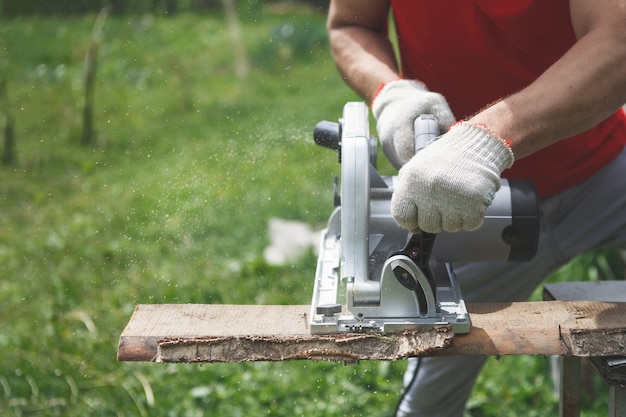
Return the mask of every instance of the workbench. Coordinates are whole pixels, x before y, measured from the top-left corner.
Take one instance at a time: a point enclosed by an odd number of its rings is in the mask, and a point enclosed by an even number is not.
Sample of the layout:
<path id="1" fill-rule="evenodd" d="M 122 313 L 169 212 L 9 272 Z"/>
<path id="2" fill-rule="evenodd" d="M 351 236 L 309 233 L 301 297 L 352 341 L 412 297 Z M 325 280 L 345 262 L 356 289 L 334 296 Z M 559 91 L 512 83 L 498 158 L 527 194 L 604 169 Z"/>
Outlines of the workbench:
<path id="1" fill-rule="evenodd" d="M 610 417 L 625 417 L 626 393 L 623 388 L 625 363 L 620 356 L 626 356 L 626 281 L 615 282 L 554 284 L 545 286 L 545 298 L 550 301 L 507 303 L 467 304 L 472 324 L 469 334 L 454 335 L 450 325 L 443 324 L 428 330 L 410 331 L 394 334 L 354 334 L 312 335 L 308 327 L 309 305 L 142 304 L 137 306 L 119 341 L 118 360 L 177 363 L 194 363 L 305 360 L 330 360 L 354 363 L 363 360 L 397 360 L 417 356 L 469 355 L 555 355 L 561 357 L 561 416 L 572 417 L 579 415 L 579 378 L 580 358 L 590 358 L 601 371 L 610 387 Z"/>
<path id="2" fill-rule="evenodd" d="M 544 285 L 544 300 L 558 300 L 562 301 L 583 300 L 606 302 L 626 302 L 626 281 L 600 281 L 596 282 L 570 282 Z M 626 345 L 617 345 L 613 355 L 595 354 L 591 352 L 587 357 L 596 367 L 606 382 L 609 392 L 609 417 L 626 417 Z M 560 381 L 559 385 L 560 395 L 560 407 L 559 411 L 561 417 L 576 417 L 580 415 L 580 382 L 581 357 L 575 356 L 560 356 Z M 626 324 L 626 315 L 620 319 Z"/>

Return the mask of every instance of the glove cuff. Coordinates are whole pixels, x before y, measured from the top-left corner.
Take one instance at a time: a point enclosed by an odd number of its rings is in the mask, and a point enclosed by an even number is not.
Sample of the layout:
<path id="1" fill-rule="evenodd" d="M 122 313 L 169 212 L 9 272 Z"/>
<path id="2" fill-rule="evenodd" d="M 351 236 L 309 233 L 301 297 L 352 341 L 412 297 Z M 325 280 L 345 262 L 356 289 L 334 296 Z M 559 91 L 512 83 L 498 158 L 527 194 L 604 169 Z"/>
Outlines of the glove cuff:
<path id="1" fill-rule="evenodd" d="M 372 107 L 373 103 L 385 87 L 390 84 L 399 81 L 403 80 L 402 78 L 398 78 L 394 80 L 381 82 L 380 84 L 372 96 L 370 107 Z"/>
<path id="2" fill-rule="evenodd" d="M 472 141 L 468 145 L 473 148 L 477 153 L 481 154 L 487 159 L 493 162 L 498 169 L 500 173 L 513 165 L 515 158 L 509 141 L 503 138 L 484 124 L 477 124 L 464 121 L 460 121 L 453 124 L 450 129 L 450 133 L 454 132 L 454 136 L 462 140 Z"/>
<path id="3" fill-rule="evenodd" d="M 388 104 L 396 98 L 397 98 L 398 94 L 406 94 L 406 89 L 413 89 L 421 92 L 425 92 L 429 91 L 424 84 L 418 81 L 405 79 L 398 79 L 391 81 L 385 82 L 381 84 L 372 98 L 371 107 L 374 116 L 377 120 L 384 107 Z"/>

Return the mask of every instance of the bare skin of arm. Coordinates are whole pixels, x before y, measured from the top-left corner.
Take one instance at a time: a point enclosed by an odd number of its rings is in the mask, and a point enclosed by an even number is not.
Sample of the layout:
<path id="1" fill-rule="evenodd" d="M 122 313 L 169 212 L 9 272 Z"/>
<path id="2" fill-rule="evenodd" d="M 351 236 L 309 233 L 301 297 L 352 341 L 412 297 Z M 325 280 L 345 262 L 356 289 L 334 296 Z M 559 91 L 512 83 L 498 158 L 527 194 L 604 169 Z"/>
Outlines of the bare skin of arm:
<path id="1" fill-rule="evenodd" d="M 567 53 L 526 88 L 487 107 L 472 117 L 471 122 L 482 123 L 509 141 L 517 160 L 558 141 L 589 129 L 610 115 L 626 102 L 626 0 L 570 0 L 571 19 L 578 41 Z M 370 101 L 380 83 L 399 78 L 399 73 L 393 52 L 385 31 L 389 6 L 389 1 L 333 0 L 329 11 L 328 25 L 333 56 L 340 71 L 348 83 L 366 100 Z"/>
<path id="2" fill-rule="evenodd" d="M 387 26 L 389 7 L 389 1 L 371 0 L 338 0 L 330 2 L 327 24 L 332 54 L 336 64 L 345 81 L 364 99 L 370 103 L 380 83 L 391 81 L 399 78 L 399 72 L 393 48 L 387 36 Z"/>

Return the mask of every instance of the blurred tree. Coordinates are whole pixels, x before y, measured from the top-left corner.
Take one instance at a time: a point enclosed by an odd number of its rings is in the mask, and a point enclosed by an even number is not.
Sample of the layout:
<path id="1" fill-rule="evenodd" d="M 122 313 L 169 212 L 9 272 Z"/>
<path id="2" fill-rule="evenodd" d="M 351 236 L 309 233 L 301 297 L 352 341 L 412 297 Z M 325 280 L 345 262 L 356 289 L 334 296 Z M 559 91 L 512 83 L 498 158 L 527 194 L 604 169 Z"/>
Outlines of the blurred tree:
<path id="1" fill-rule="evenodd" d="M 83 128 L 81 138 L 81 143 L 85 145 L 93 143 L 94 137 L 93 115 L 95 83 L 97 67 L 98 53 L 102 36 L 102 31 L 105 22 L 110 12 L 110 7 L 104 7 L 100 12 L 94 24 L 88 49 L 85 60 L 85 91 L 83 113 Z"/>
<path id="2" fill-rule="evenodd" d="M 5 124 L 4 129 L 4 143 L 2 161 L 4 165 L 9 165 L 15 162 L 15 155 L 14 120 L 12 116 L 8 94 L 8 82 L 6 78 L 0 79 L 0 99 L 1 107 L 3 111 Z"/>
<path id="3" fill-rule="evenodd" d="M 239 78 L 242 80 L 246 79 L 249 73 L 249 64 L 241 34 L 239 22 L 237 15 L 235 0 L 222 0 L 225 12 L 235 56 L 235 72 Z"/>

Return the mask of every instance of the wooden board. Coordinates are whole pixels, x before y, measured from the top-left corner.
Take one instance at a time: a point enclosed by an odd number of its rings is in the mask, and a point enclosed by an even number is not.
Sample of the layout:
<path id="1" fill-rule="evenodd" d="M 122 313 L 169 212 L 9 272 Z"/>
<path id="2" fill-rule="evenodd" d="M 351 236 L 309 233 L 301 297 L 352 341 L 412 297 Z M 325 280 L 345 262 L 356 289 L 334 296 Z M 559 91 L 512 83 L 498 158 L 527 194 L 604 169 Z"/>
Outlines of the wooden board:
<path id="1" fill-rule="evenodd" d="M 559 300 L 563 301 L 584 300 L 610 302 L 626 302 L 626 281 L 620 280 L 613 281 L 594 281 L 572 282 L 565 282 L 549 284 L 545 284 L 543 295 L 545 300 Z M 595 357 L 591 358 L 591 361 L 596 367 L 608 385 L 626 385 L 626 350 L 621 356 Z M 603 343 L 602 336 L 597 336 L 595 343 Z M 607 343 L 611 343 L 610 339 Z"/>
<path id="2" fill-rule="evenodd" d="M 626 303 L 579 301 L 546 301 L 542 302 L 527 302 L 504 304 L 468 304 L 472 326 L 469 334 L 456 336 L 449 347 L 439 353 L 443 355 L 459 355 L 463 354 L 478 355 L 557 355 L 587 357 L 610 356 L 621 354 L 626 351 Z"/>
<path id="3" fill-rule="evenodd" d="M 309 306 L 295 305 L 282 306 L 272 305 L 231 305 L 166 304 L 162 305 L 138 305 L 120 339 L 118 361 L 192 362 L 223 362 L 274 361 L 304 359 L 317 360 L 342 360 L 348 362 L 363 360 L 383 360 L 400 359 L 423 354 L 430 350 L 441 348 L 449 344 L 453 336 L 450 326 L 441 326 L 425 332 L 408 332 L 387 336 L 361 334 L 325 335 L 311 335 L 308 326 Z"/>
<path id="4" fill-rule="evenodd" d="M 626 351 L 626 303 L 604 302 L 548 301 L 540 302 L 488 304 L 468 304 L 472 326 L 469 334 L 453 336 L 449 325 L 430 330 L 387 335 L 347 334 L 326 336 L 309 334 L 307 314 L 310 310 L 310 306 L 165 304 L 159 305 L 138 305 L 119 340 L 118 361 L 190 362 L 230 362 L 294 360 L 298 359 L 355 361 L 362 360 L 395 360 L 413 356 L 457 355 L 506 355 L 519 354 L 589 356 L 610 356 L 623 355 Z"/>

